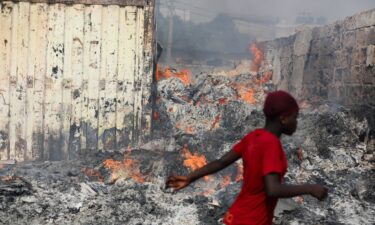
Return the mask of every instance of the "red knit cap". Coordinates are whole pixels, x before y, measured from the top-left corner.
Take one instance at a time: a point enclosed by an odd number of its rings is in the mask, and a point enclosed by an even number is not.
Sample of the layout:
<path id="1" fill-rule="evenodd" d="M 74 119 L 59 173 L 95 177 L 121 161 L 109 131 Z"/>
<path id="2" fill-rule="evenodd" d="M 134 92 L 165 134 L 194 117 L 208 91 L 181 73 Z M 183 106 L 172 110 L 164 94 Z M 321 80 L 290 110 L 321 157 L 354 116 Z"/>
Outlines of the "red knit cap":
<path id="1" fill-rule="evenodd" d="M 288 93 L 284 91 L 276 91 L 268 94 L 265 101 L 263 111 L 266 117 L 269 118 L 274 118 L 283 115 L 288 115 L 294 112 L 298 112 L 299 111 L 299 107 L 296 101 L 293 96 L 292 96 Z"/>

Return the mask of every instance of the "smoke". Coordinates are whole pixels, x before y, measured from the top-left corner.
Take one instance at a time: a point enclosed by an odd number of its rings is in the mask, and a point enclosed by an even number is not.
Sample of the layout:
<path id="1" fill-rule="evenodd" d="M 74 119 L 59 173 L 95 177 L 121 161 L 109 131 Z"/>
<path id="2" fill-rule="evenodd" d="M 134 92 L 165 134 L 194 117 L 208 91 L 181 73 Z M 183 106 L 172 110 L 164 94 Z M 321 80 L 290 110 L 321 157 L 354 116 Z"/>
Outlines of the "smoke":
<path id="1" fill-rule="evenodd" d="M 201 62 L 206 61 L 207 64 L 222 65 L 221 61 L 225 61 L 240 58 L 245 58 L 249 55 L 248 48 L 249 44 L 255 40 L 259 41 L 270 40 L 281 37 L 285 37 L 293 34 L 298 26 L 305 24 L 311 26 L 317 26 L 331 23 L 357 13 L 375 8 L 375 0 L 250 0 L 203 0 L 199 1 L 181 0 L 157 0 L 157 9 L 158 41 L 165 50 L 161 57 L 161 61 L 191 63 L 195 60 Z M 168 51 L 172 56 L 166 57 Z"/>
<path id="2" fill-rule="evenodd" d="M 264 1 L 256 0 L 203 0 L 199 1 L 181 0 L 176 0 L 176 4 L 181 4 L 190 5 L 192 10 L 199 11 L 199 13 L 204 14 L 208 17 L 213 16 L 214 13 L 227 13 L 231 15 L 247 16 L 251 17 L 275 17 L 280 19 L 289 23 L 293 23 L 298 15 L 302 13 L 308 13 L 315 17 L 325 17 L 329 23 L 330 22 L 341 19 L 359 12 L 375 8 L 375 0 L 262 0 Z"/>

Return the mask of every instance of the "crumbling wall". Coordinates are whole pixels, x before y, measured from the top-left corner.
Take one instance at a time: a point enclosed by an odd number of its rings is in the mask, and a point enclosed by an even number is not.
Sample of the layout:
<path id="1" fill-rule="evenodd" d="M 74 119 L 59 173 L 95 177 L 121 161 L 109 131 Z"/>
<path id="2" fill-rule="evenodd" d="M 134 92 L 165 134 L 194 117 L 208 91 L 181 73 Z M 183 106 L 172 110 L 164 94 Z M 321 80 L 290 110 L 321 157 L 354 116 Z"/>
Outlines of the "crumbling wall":
<path id="1" fill-rule="evenodd" d="M 273 81 L 278 89 L 282 89 L 290 91 L 301 100 L 306 100 L 311 103 L 325 103 L 342 105 L 354 110 L 359 110 L 361 114 L 367 116 L 371 121 L 375 106 L 375 9 L 363 12 L 326 26 L 313 28 L 307 28 L 298 32 L 292 36 L 278 39 L 265 43 L 266 59 L 268 65 L 272 65 L 273 73 Z"/>

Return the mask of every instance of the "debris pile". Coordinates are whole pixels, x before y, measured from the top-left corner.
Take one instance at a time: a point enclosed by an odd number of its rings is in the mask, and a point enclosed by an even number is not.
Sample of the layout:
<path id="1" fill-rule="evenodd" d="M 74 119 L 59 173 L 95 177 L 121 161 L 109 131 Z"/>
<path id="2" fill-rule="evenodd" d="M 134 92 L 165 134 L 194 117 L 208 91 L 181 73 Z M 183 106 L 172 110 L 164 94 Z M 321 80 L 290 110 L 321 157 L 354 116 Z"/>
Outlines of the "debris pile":
<path id="1" fill-rule="evenodd" d="M 0 200 L 0 224 L 174 224 L 221 224 L 220 220 L 241 189 L 242 162 L 238 162 L 215 175 L 211 175 L 176 193 L 164 189 L 164 181 L 169 174 L 185 174 L 219 157 L 226 152 L 249 131 L 263 126 L 264 120 L 261 110 L 264 95 L 273 88 L 267 82 L 257 83 L 253 80 L 261 80 L 265 75 L 249 73 L 236 76 L 226 76 L 199 74 L 187 85 L 179 78 L 175 76 L 161 79 L 158 83 L 157 107 L 154 112 L 154 139 L 137 147 L 120 151 L 95 152 L 83 155 L 76 160 L 60 162 L 29 162 L 0 166 Z M 283 137 L 282 141 L 289 160 L 289 168 L 285 182 L 292 183 L 312 182 L 324 184 L 330 188 L 328 199 L 321 203 L 308 196 L 280 201 L 274 224 L 375 224 L 374 167 L 374 143 L 369 134 L 369 126 L 366 120 L 355 117 L 346 109 L 327 106 L 319 107 L 307 107 L 300 114 L 298 131 L 291 137 Z M 252 91 L 255 102 L 248 101 L 242 97 L 239 86 L 248 88 Z"/>

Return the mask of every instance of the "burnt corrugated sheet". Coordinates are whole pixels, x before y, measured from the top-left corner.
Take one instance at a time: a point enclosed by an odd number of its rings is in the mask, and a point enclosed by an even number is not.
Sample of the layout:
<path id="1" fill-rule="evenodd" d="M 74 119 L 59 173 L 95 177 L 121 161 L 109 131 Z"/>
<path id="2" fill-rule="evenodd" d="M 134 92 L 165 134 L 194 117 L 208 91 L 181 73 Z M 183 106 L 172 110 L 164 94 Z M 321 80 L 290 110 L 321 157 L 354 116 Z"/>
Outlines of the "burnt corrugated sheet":
<path id="1" fill-rule="evenodd" d="M 135 145 L 145 136 L 150 134 L 150 98 L 153 68 L 154 28 L 154 1 L 81 0 L 77 1 L 56 0 L 52 1 L 42 0 L 21 1 L 1 1 L 0 8 L 0 160 L 15 159 L 19 161 L 40 159 L 49 160 L 69 159 L 84 151 L 94 151 L 98 149 L 117 149 Z"/>

